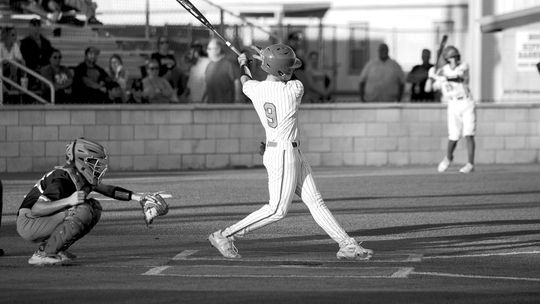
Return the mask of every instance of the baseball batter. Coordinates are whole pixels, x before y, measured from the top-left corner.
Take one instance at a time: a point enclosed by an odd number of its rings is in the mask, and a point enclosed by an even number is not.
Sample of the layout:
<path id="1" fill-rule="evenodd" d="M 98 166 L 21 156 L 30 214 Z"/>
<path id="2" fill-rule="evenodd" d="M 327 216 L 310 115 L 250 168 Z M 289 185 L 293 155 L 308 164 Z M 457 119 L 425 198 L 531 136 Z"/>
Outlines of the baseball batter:
<path id="1" fill-rule="evenodd" d="M 429 76 L 431 80 L 426 83 L 426 90 L 430 89 L 441 90 L 443 101 L 447 103 L 447 115 L 448 137 L 447 154 L 443 160 L 438 164 L 438 172 L 443 172 L 447 170 L 453 160 L 453 154 L 459 139 L 463 136 L 467 141 L 468 162 L 458 171 L 462 173 L 469 173 L 474 171 L 475 142 L 474 138 L 476 126 L 475 103 L 472 97 L 468 86 L 469 80 L 469 68 L 468 64 L 460 61 L 460 54 L 457 48 L 453 46 L 447 46 L 443 51 L 443 56 L 447 63 L 440 69 L 436 71 L 434 66 L 430 69 Z"/>
<path id="2" fill-rule="evenodd" d="M 246 66 L 247 58 L 245 54 L 237 57 L 241 67 L 246 73 L 241 78 L 244 93 L 250 98 L 265 130 L 266 136 L 266 150 L 263 157 L 263 163 L 267 170 L 269 194 L 269 202 L 240 221 L 222 230 L 218 230 L 209 236 L 209 241 L 226 258 L 241 258 L 233 242 L 236 237 L 240 237 L 249 232 L 277 221 L 285 217 L 290 207 L 295 194 L 299 196 L 309 209 L 317 224 L 334 240 L 338 243 L 340 248 L 337 254 L 337 259 L 351 259 L 366 260 L 372 257 L 373 251 L 360 246 L 355 239 L 351 238 L 338 223 L 325 204 L 315 184 L 310 166 L 299 149 L 298 114 L 299 107 L 304 91 L 303 84 L 297 80 L 290 80 L 294 70 L 300 66 L 301 62 L 289 46 L 282 44 L 274 44 L 264 49 L 257 58 L 262 60 L 261 68 L 268 74 L 264 81 L 258 81 L 251 79 L 249 70 Z"/>
<path id="3" fill-rule="evenodd" d="M 102 184 L 101 180 L 108 167 L 108 156 L 104 147 L 98 143 L 84 138 L 78 138 L 69 144 L 66 149 L 66 164 L 47 173 L 39 180 L 25 197 L 18 211 L 16 224 L 18 233 L 23 239 L 40 244 L 38 249 L 28 261 L 29 264 L 38 266 L 64 264 L 73 260 L 76 256 L 66 251 L 72 244 L 90 232 L 100 219 L 102 210 L 99 200 L 87 197 L 90 192 L 94 191 L 115 199 L 126 201 L 130 200 L 143 201 L 149 194 L 138 194 L 120 187 Z"/>

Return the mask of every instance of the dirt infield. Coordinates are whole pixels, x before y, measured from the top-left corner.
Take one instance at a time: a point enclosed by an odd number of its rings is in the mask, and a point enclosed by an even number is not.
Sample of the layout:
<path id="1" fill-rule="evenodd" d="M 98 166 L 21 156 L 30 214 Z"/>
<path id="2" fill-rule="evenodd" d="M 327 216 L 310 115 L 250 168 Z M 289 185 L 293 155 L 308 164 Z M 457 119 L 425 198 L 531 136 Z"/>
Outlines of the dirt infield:
<path id="1" fill-rule="evenodd" d="M 343 227 L 366 247 L 376 251 L 373 259 L 366 262 L 343 262 L 334 258 L 338 247 L 316 224 L 303 204 L 296 199 L 286 219 L 252 233 L 235 243 L 244 258 L 235 261 L 225 260 L 207 241 L 208 234 L 234 222 L 264 204 L 268 197 L 265 171 L 261 169 L 193 172 L 113 173 L 104 182 L 143 192 L 161 190 L 170 195 L 171 210 L 167 216 L 157 219 L 152 228 L 146 228 L 137 204 L 115 201 L 97 196 L 104 208 L 101 220 L 90 234 L 72 246 L 71 251 L 79 256 L 71 266 L 41 268 L 28 266 L 27 261 L 37 246 L 19 238 L 15 229 L 15 213 L 24 195 L 33 185 L 40 174 L 3 176 L 4 206 L 0 240 L 0 247 L 6 251 L 6 256 L 0 258 L 0 303 L 150 303 L 539 303 L 540 297 L 540 165 L 507 166 L 479 166 L 476 172 L 468 175 L 458 174 L 456 167 L 443 174 L 436 173 L 434 168 L 420 167 L 386 168 L 320 168 L 315 170 L 315 178 L 327 204 Z"/>

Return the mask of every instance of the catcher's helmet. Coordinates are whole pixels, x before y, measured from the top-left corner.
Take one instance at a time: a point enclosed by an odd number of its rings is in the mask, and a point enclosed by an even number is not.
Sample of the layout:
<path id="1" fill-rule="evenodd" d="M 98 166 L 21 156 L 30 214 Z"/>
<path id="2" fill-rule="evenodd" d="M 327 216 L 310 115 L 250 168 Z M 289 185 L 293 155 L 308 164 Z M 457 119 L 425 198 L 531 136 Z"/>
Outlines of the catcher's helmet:
<path id="1" fill-rule="evenodd" d="M 267 47 L 261 52 L 261 57 L 262 61 L 261 68 L 266 72 L 279 78 L 284 81 L 286 81 L 290 79 L 295 69 L 299 68 L 303 64 L 296 56 L 292 48 L 284 44 L 275 44 Z"/>
<path id="2" fill-rule="evenodd" d="M 94 186 L 98 184 L 106 171 L 108 167 L 108 155 L 105 148 L 101 144 L 84 138 L 78 138 L 66 146 L 66 158 L 69 163 L 73 164 L 76 168 L 90 184 L 94 185 Z"/>
<path id="3" fill-rule="evenodd" d="M 443 54 L 443 56 L 445 60 L 448 60 L 449 58 L 456 57 L 459 59 L 460 58 L 460 54 L 458 49 L 456 47 L 452 46 L 448 46 L 444 49 Z"/>

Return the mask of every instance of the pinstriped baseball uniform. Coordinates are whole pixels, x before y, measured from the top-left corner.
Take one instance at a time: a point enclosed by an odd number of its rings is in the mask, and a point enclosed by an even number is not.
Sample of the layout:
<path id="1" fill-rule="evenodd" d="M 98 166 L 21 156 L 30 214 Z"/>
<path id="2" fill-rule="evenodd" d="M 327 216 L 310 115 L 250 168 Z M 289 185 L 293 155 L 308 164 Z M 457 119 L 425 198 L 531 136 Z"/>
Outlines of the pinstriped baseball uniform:
<path id="1" fill-rule="evenodd" d="M 298 110 L 304 90 L 303 84 L 297 80 L 293 80 L 286 82 L 248 80 L 243 84 L 243 91 L 252 101 L 256 111 L 266 132 L 267 147 L 263 158 L 263 163 L 267 170 L 270 202 L 235 224 L 222 231 L 223 235 L 229 237 L 239 236 L 284 218 L 291 205 L 294 194 L 298 195 L 307 206 L 318 225 L 323 228 L 328 235 L 340 245 L 354 242 L 338 223 L 325 204 L 314 182 L 311 168 L 298 148 Z"/>

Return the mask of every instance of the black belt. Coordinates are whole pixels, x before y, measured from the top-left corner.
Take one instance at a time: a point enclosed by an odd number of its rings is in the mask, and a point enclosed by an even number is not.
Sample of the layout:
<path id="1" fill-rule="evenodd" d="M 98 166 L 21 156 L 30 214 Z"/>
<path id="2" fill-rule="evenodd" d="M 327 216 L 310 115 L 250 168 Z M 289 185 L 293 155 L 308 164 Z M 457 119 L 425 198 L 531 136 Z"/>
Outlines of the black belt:
<path id="1" fill-rule="evenodd" d="M 278 143 L 276 142 L 270 141 L 268 142 L 267 142 L 266 146 L 269 147 L 277 147 Z M 294 148 L 298 147 L 299 143 L 295 142 L 291 142 L 293 148 L 294 146 Z"/>

